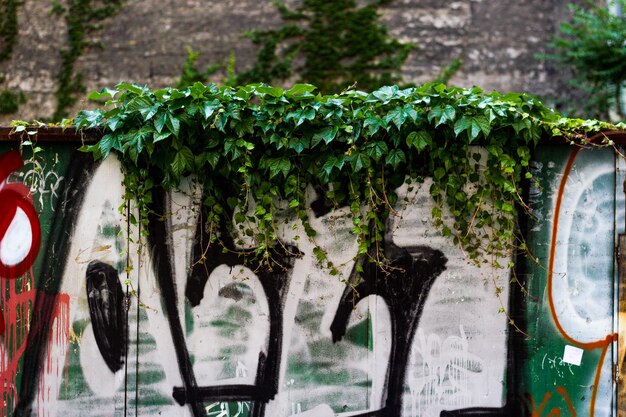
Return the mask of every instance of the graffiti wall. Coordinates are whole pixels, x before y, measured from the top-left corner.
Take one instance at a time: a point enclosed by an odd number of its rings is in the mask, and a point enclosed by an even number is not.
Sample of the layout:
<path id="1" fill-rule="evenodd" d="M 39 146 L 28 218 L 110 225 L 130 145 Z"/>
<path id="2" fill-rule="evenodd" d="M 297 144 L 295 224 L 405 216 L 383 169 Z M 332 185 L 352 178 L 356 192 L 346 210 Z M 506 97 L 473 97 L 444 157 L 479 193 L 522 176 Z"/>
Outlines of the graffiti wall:
<path id="1" fill-rule="evenodd" d="M 253 246 L 236 246 L 234 237 L 222 232 L 221 238 L 230 251 L 207 245 L 212 231 L 205 229 L 199 188 L 191 180 L 174 193 L 155 194 L 153 210 L 163 220 L 151 222 L 141 245 L 137 243 L 140 231 L 129 225 L 129 216 L 137 215 L 132 207 L 122 207 L 122 171 L 114 156 L 96 164 L 70 144 L 47 144 L 35 154 L 15 143 L 0 144 L 0 297 L 2 320 L 0 340 L 1 416 L 144 416 L 277 417 L 369 416 L 374 417 L 612 415 L 615 302 L 613 252 L 616 219 L 624 216 L 613 155 L 599 152 L 570 154 L 549 147 L 538 155 L 534 168 L 540 181 L 529 187 L 533 210 L 527 221 L 529 243 L 539 263 L 521 262 L 512 270 L 470 266 L 461 251 L 432 227 L 429 180 L 401 187 L 398 212 L 388 223 L 384 251 L 395 267 L 386 273 L 366 262 L 352 260 L 358 251 L 347 209 L 310 210 L 312 226 L 318 231 L 315 243 L 325 249 L 341 273 L 335 277 L 319 265 L 299 223 L 288 219 L 279 238 L 285 250 L 276 256 L 280 266 L 268 271 L 244 256 Z M 508 325 L 511 317 L 527 337 Z M 357 270 L 363 270 L 360 281 L 354 281 Z"/>
<path id="2" fill-rule="evenodd" d="M 523 368 L 526 400 L 531 411 L 538 416 L 553 415 L 557 409 L 562 415 L 616 416 L 614 399 L 617 346 L 617 273 L 615 254 L 618 235 L 624 232 L 624 161 L 616 158 L 613 150 L 573 150 L 563 146 L 544 146 L 538 154 L 533 168 L 537 179 L 530 187 L 529 194 L 533 211 L 528 220 L 528 238 L 536 257 L 536 261 L 527 261 L 527 274 L 524 279 L 528 292 L 524 311 L 531 340 L 527 341 Z"/>

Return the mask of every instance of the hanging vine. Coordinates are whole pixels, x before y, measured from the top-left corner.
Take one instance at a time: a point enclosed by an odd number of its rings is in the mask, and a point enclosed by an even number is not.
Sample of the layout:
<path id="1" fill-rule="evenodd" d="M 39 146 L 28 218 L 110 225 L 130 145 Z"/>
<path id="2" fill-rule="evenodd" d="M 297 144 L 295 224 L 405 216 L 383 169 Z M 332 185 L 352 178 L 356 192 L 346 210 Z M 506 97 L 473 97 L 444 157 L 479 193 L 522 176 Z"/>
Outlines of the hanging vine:
<path id="1" fill-rule="evenodd" d="M 74 68 L 77 61 L 88 47 L 96 45 L 90 38 L 91 34 L 100 28 L 103 20 L 116 14 L 123 7 L 123 0 L 69 0 L 64 8 L 59 2 L 54 2 L 52 10 L 54 14 L 65 15 L 68 33 L 68 46 L 61 50 L 61 67 L 57 75 L 57 88 L 56 92 L 57 104 L 52 119 L 57 122 L 68 116 L 68 110 L 76 103 L 78 95 L 85 92 L 83 75 Z"/>
<path id="2" fill-rule="evenodd" d="M 431 195 L 435 202 L 432 214 L 436 227 L 466 251 L 469 259 L 477 263 L 493 262 L 521 247 L 516 222 L 519 208 L 524 207 L 519 184 L 532 176 L 528 168 L 532 148 L 544 137 L 561 136 L 584 147 L 588 133 L 616 127 L 596 120 L 566 119 L 526 94 L 485 93 L 479 89 L 448 88 L 440 83 L 405 89 L 390 85 L 369 93 L 353 90 L 333 95 L 314 94 L 315 86 L 300 83 L 287 91 L 259 83 L 236 88 L 197 83 L 183 90 L 168 88 L 156 90 L 124 83 L 91 95 L 93 99 L 108 99 L 107 108 L 80 112 L 75 121 L 77 128 L 101 128 L 106 133 L 98 143 L 82 147 L 101 159 L 115 151 L 125 168 L 126 200 L 136 199 L 143 221 L 148 222 L 154 187 L 172 189 L 188 174 L 202 178 L 209 229 L 235 231 L 254 240 L 257 255 L 269 263 L 277 241 L 280 218 L 290 215 L 299 217 L 309 238 L 317 234 L 308 221 L 307 185 L 314 185 L 333 207 L 350 206 L 354 233 L 358 240 L 358 256 L 368 256 L 383 267 L 386 263 L 381 250 L 386 219 L 393 213 L 398 198 L 394 190 L 409 178 L 432 177 Z M 334 272 L 323 250 L 316 246 L 315 255 Z M 608 138 L 600 145 L 611 146 Z M 211 244 L 219 238 L 213 233 Z"/>
<path id="3" fill-rule="evenodd" d="M 338 92 L 355 83 L 363 90 L 370 91 L 384 85 L 399 82 L 401 67 L 413 46 L 390 37 L 386 28 L 379 19 L 378 8 L 391 0 L 373 0 L 362 6 L 353 0 L 338 0 L 331 2 L 324 0 L 306 0 L 293 11 L 282 0 L 275 0 L 274 3 L 284 23 L 281 27 L 271 30 L 249 32 L 248 37 L 260 47 L 254 67 L 238 76 L 238 84 L 263 81 L 268 83 L 286 79 L 296 73 L 301 80 L 314 84 L 324 93 Z"/>
<path id="4" fill-rule="evenodd" d="M 17 11 L 18 7 L 22 2 L 18 0 L 5 0 L 0 3 L 0 61 L 8 59 L 11 55 L 17 39 L 18 29 L 18 24 Z"/>
<path id="5" fill-rule="evenodd" d="M 22 1 L 16 0 L 5 0 L 0 3 L 0 62 L 8 60 L 11 56 L 17 39 L 18 31 L 18 17 L 17 13 L 19 5 L 22 5 Z M 25 102 L 26 98 L 23 92 L 10 89 L 4 89 L 0 91 L 0 115 L 15 113 L 19 109 L 19 105 Z M 4 83 L 5 79 L 5 75 L 0 75 L 0 83 Z"/>

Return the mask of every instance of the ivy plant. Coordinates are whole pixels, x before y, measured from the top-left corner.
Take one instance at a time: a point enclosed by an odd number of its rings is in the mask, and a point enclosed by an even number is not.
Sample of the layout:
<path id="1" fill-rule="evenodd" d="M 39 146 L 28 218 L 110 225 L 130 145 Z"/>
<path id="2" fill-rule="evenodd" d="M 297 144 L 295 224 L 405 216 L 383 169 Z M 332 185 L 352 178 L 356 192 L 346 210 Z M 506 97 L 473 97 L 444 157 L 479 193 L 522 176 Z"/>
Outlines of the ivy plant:
<path id="1" fill-rule="evenodd" d="M 308 236 L 314 240 L 316 232 L 309 224 L 307 185 L 313 185 L 333 207 L 350 206 L 354 232 L 358 240 L 358 256 L 366 256 L 383 266 L 382 244 L 386 219 L 393 214 L 398 200 L 395 190 L 404 182 L 432 176 L 430 194 L 435 202 L 432 214 L 436 227 L 465 250 L 470 260 L 477 263 L 490 262 L 521 246 L 515 220 L 523 203 L 519 184 L 532 176 L 528 168 L 532 149 L 542 137 L 562 136 L 581 145 L 587 144 L 587 133 L 615 127 L 603 122 L 564 118 L 527 94 L 485 93 L 478 88 L 449 88 L 439 83 L 404 89 L 390 85 L 369 93 L 353 90 L 331 95 L 316 94 L 316 87 L 300 83 L 286 90 L 261 83 L 236 88 L 196 83 L 185 89 L 167 88 L 155 90 L 125 82 L 91 95 L 91 99 L 107 99 L 106 108 L 80 112 L 74 121 L 79 129 L 98 128 L 105 132 L 99 142 L 82 147 L 99 159 L 115 152 L 125 168 L 126 200 L 137 199 L 143 223 L 149 220 L 154 187 L 172 189 L 186 176 L 201 177 L 209 231 L 225 230 L 237 237 L 246 235 L 255 241 L 256 254 L 269 262 L 276 244 L 280 220 L 292 215 L 300 219 Z M 318 259 L 336 273 L 322 249 L 315 247 Z M 219 234 L 212 233 L 212 243 L 219 241 Z"/>
<path id="2" fill-rule="evenodd" d="M 301 79 L 316 85 L 322 92 L 329 93 L 340 91 L 355 83 L 361 89 L 370 91 L 384 85 L 400 81 L 399 72 L 413 45 L 400 42 L 390 37 L 386 28 L 379 20 L 378 8 L 391 0 L 373 0 L 360 7 L 355 0 L 338 0 L 330 2 L 325 0 L 306 0 L 293 11 L 281 0 L 273 0 L 285 24 L 276 29 L 261 31 L 252 31 L 247 36 L 260 47 L 254 67 L 238 76 L 238 84 L 261 81 L 272 82 L 287 79 L 295 73 Z"/>
<path id="3" fill-rule="evenodd" d="M 123 0 L 105 0 L 101 1 L 91 0 L 68 0 L 65 6 L 54 0 L 52 7 L 52 13 L 56 15 L 65 15 L 68 37 L 68 46 L 61 50 L 61 67 L 57 75 L 57 88 L 56 92 L 57 104 L 52 119 L 58 122 L 69 115 L 68 110 L 76 103 L 78 95 L 85 93 L 83 74 L 74 68 L 77 61 L 87 48 L 93 46 L 102 46 L 93 42 L 90 38 L 93 32 L 99 29 L 103 20 L 116 14 L 123 6 Z"/>
<path id="4" fill-rule="evenodd" d="M 626 19 L 622 13 L 626 6 L 626 0 L 610 0 L 606 4 L 598 5 L 588 0 L 584 6 L 570 5 L 572 15 L 571 19 L 561 24 L 560 29 L 561 33 L 555 37 L 551 45 L 552 52 L 543 56 L 573 71 L 572 85 L 589 93 L 590 99 L 584 110 L 595 116 L 606 116 L 614 109 L 619 119 L 624 120 L 626 114 L 622 106 L 622 97 L 624 85 L 626 81 Z"/>
<path id="5" fill-rule="evenodd" d="M 18 0 L 5 0 L 0 3 L 0 61 L 6 60 L 10 57 L 17 39 L 18 29 L 18 24 L 17 11 L 18 7 L 22 2 Z"/>
<path id="6" fill-rule="evenodd" d="M 5 0 L 0 3 L 0 62 L 7 61 L 11 57 L 17 39 L 18 31 L 18 7 L 24 3 L 19 0 Z M 19 105 L 26 101 L 26 97 L 23 92 L 10 89 L 4 89 L 0 91 L 0 115 L 13 113 L 17 112 Z M 0 77 L 0 84 L 5 83 L 5 77 L 3 73 Z"/>

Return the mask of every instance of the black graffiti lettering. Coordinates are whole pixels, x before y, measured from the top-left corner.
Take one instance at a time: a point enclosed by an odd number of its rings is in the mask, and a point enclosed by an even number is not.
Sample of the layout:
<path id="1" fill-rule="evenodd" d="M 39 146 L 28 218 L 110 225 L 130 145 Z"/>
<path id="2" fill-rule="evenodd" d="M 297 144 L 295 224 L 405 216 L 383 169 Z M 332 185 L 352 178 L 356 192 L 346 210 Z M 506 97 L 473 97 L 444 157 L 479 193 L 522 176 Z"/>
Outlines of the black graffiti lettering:
<path id="1" fill-rule="evenodd" d="M 98 348 L 107 365 L 112 372 L 116 372 L 122 368 L 126 354 L 127 345 L 126 336 L 126 319 L 124 310 L 125 296 L 116 269 L 105 263 L 95 260 L 89 263 L 86 273 L 86 287 L 89 310 L 92 326 Z"/>
<path id="2" fill-rule="evenodd" d="M 211 272 L 223 264 L 232 267 L 243 265 L 254 270 L 266 296 L 269 308 L 269 334 L 266 352 L 260 352 L 254 384 L 238 384 L 211 386 L 200 385 L 196 379 L 178 308 L 174 275 L 173 242 L 168 223 L 154 217 L 148 223 L 148 244 L 174 346 L 183 387 L 173 387 L 172 396 L 178 404 L 188 406 L 195 417 L 205 416 L 204 405 L 210 401 L 251 401 L 249 417 L 265 417 L 266 404 L 278 394 L 283 338 L 284 308 L 295 260 L 303 254 L 296 248 L 286 245 L 277 245 L 281 250 L 273 255 L 279 266 L 271 270 L 254 261 L 254 250 L 238 250 L 226 228 L 219 230 L 220 241 L 228 250 L 224 252 L 218 244 L 207 247 L 210 238 L 202 221 L 198 222 L 194 241 L 193 260 L 203 259 L 191 267 L 186 280 L 185 295 L 192 307 L 200 305 Z M 437 278 L 446 268 L 447 259 L 440 250 L 424 245 L 401 247 L 394 244 L 389 234 L 384 241 L 385 254 L 390 263 L 388 270 L 383 271 L 376 264 L 360 259 L 354 267 L 350 279 L 351 285 L 346 285 L 331 326 L 333 342 L 338 343 L 344 336 L 355 304 L 370 295 L 378 295 L 388 306 L 391 320 L 392 340 L 381 409 L 352 415 L 362 417 L 396 417 L 402 415 L 402 399 L 406 374 L 413 341 L 430 289 Z M 66 176 L 65 194 L 59 200 L 51 232 L 52 239 L 43 250 L 45 256 L 34 309 L 33 325 L 29 334 L 24 357 L 24 369 L 15 416 L 28 416 L 34 413 L 32 407 L 43 362 L 55 304 L 62 280 L 71 236 L 88 183 L 81 178 L 92 177 L 94 165 L 77 156 Z M 114 373 L 123 367 L 127 348 L 127 318 L 124 311 L 125 299 L 117 273 L 112 266 L 93 260 L 86 271 L 87 294 L 91 320 L 97 345 L 109 369 Z M 441 417 L 466 416 L 498 417 L 519 415 L 517 409 L 507 406 L 500 408 L 471 408 L 441 412 Z M 167 213 L 168 195 L 161 189 L 155 189 L 152 208 L 153 213 Z M 316 212 L 326 213 L 329 209 L 322 199 L 317 199 Z M 358 265 L 363 272 L 357 273 Z"/>
<path id="3" fill-rule="evenodd" d="M 173 280 L 173 265 L 168 256 L 168 244 L 171 244 L 164 222 L 150 222 L 150 238 L 158 281 L 164 298 L 180 371 L 184 386 L 173 388 L 173 397 L 180 404 L 188 404 L 195 417 L 203 415 L 202 403 L 209 401 L 253 401 L 250 417 L 260 417 L 264 415 L 265 405 L 277 395 L 282 342 L 283 310 L 287 293 L 289 276 L 293 268 L 294 259 L 302 255 L 295 247 L 278 245 L 282 252 L 273 254 L 278 266 L 270 270 L 257 264 L 252 250 L 235 250 L 235 246 L 228 232 L 224 228 L 219 232 L 223 245 L 231 250 L 224 254 L 218 245 L 205 246 L 209 241 L 203 224 L 199 223 L 195 242 L 194 255 L 203 257 L 205 263 L 196 265 L 191 271 L 188 277 L 185 294 L 194 307 L 200 303 L 209 276 L 214 269 L 221 265 L 233 267 L 237 265 L 245 265 L 257 271 L 257 276 L 268 300 L 270 320 L 267 355 L 260 351 L 258 368 L 254 385 L 199 386 L 195 378 L 179 316 L 175 298 L 175 284 Z M 155 212 L 164 212 L 166 197 L 162 192 L 154 201 L 161 205 L 154 208 Z"/>
<path id="4" fill-rule="evenodd" d="M 402 415 L 402 399 L 406 370 L 413 338 L 417 328 L 429 290 L 437 277 L 445 270 L 447 260 L 441 251 L 425 246 L 397 247 L 388 236 L 385 243 L 385 254 L 390 261 L 389 272 L 384 272 L 373 262 L 363 262 L 363 272 L 359 277 L 356 264 L 352 273 L 353 285 L 346 286 L 331 327 L 334 342 L 340 341 L 345 334 L 347 325 L 354 305 L 369 295 L 379 295 L 386 303 L 390 311 L 392 330 L 392 342 L 385 388 L 383 395 L 385 403 L 383 409 L 374 414 L 370 413 L 360 414 L 358 416 L 368 416 L 393 417 Z"/>
<path id="5" fill-rule="evenodd" d="M 73 158 L 64 176 L 63 190 L 56 204 L 54 218 L 48 239 L 41 251 L 43 262 L 37 284 L 38 290 L 33 308 L 32 324 L 29 332 L 23 357 L 23 374 L 20 385 L 18 403 L 13 415 L 17 417 L 26 417 L 37 413 L 33 408 L 33 404 L 38 388 L 40 372 L 44 367 L 47 341 L 52 324 L 53 313 L 57 303 L 57 297 L 61 285 L 70 246 L 70 239 L 81 208 L 85 192 L 89 184 L 88 179 L 92 178 L 95 167 L 93 159 L 90 155 L 78 153 Z"/>
<path id="6" fill-rule="evenodd" d="M 469 408 L 461 410 L 449 411 L 443 411 L 440 413 L 440 417 L 508 417 L 513 416 L 507 408 L 503 407 L 504 408 Z"/>

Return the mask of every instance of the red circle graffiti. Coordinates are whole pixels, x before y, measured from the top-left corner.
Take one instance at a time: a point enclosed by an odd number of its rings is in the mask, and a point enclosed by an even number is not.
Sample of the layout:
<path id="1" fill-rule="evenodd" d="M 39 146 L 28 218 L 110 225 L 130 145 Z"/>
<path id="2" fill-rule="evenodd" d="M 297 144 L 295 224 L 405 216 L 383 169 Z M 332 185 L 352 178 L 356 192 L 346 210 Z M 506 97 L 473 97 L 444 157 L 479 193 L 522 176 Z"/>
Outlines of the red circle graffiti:
<path id="1" fill-rule="evenodd" d="M 12 187 L 6 186 L 0 190 L 0 200 L 2 203 L 0 207 L 0 243 L 4 239 L 8 229 L 14 219 L 18 209 L 21 209 L 27 217 L 30 224 L 31 238 L 30 248 L 28 252 L 17 264 L 7 265 L 0 259 L 0 276 L 6 278 L 13 279 L 18 277 L 25 273 L 33 264 L 39 251 L 40 241 L 40 226 L 36 211 L 31 203 L 18 187 Z"/>
<path id="2" fill-rule="evenodd" d="M 7 183 L 2 186 L 1 183 L 7 179 L 10 173 L 16 170 L 22 166 L 21 155 L 16 151 L 11 151 L 0 156 L 0 243 L 2 242 L 19 209 L 26 215 L 30 225 L 31 240 L 29 250 L 25 256 L 15 264 L 6 265 L 0 258 L 0 277 L 11 279 L 15 279 L 25 273 L 33 264 L 39 251 L 41 238 L 41 232 L 40 225 L 37 213 L 28 195 L 28 188 L 21 184 Z"/>

